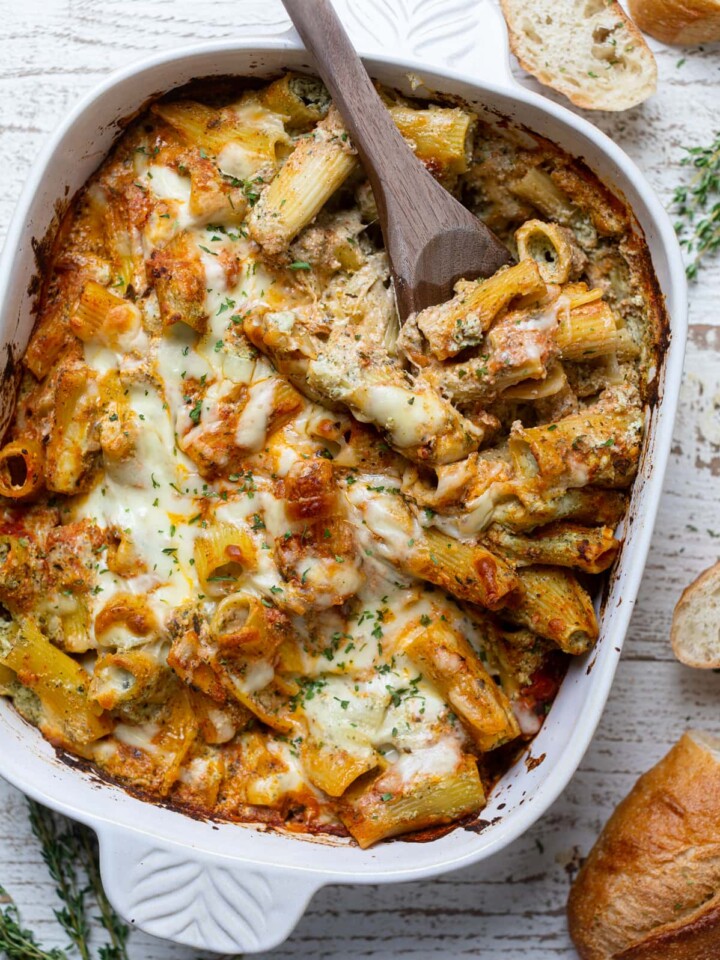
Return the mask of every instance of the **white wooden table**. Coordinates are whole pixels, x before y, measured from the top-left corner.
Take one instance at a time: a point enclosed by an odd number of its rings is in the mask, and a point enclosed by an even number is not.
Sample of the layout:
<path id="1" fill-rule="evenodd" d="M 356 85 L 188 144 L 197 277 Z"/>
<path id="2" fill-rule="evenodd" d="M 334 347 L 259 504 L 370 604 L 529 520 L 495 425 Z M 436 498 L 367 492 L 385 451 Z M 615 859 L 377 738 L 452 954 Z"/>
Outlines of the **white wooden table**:
<path id="1" fill-rule="evenodd" d="M 690 671 L 674 661 L 667 639 L 672 609 L 684 585 L 720 555 L 720 513 L 717 508 L 720 471 L 720 319 L 716 305 L 720 288 L 720 257 L 691 289 L 691 327 L 681 407 L 661 510 L 644 581 L 615 685 L 593 744 L 565 794 L 535 828 L 492 861 L 436 880 L 396 886 L 330 888 L 319 893 L 290 940 L 271 955 L 275 958 L 407 957 L 412 960 L 482 956 L 483 960 L 543 960 L 575 956 L 566 932 L 564 906 L 572 874 L 613 808 L 639 774 L 660 757 L 689 724 L 719 731 L 720 675 Z M 158 48 L 229 36 L 247 0 L 0 0 L 0 240 L 3 236 L 30 164 L 47 135 L 77 99 L 106 73 Z M 679 166 L 683 146 L 709 142 L 717 123 L 720 50 L 658 48 L 660 92 L 644 106 L 623 114 L 595 114 L 590 117 L 633 157 L 667 204 L 682 173 Z M 14 897 L 26 922 L 48 946 L 63 944 L 52 914 L 53 888 L 29 830 L 22 796 L 0 780 L 0 881 Z M 134 933 L 130 953 L 139 960 L 189 960 L 198 954 Z"/>

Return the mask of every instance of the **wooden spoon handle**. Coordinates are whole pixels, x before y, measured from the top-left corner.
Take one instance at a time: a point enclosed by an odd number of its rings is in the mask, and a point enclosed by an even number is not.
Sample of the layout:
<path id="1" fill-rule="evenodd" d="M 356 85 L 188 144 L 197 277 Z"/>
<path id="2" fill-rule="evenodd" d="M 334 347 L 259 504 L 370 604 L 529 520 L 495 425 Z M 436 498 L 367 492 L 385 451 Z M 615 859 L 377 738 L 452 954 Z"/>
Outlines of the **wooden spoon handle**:
<path id="1" fill-rule="evenodd" d="M 307 49 L 313 54 L 320 74 L 341 114 L 370 180 L 378 202 L 384 206 L 385 194 L 402 182 L 403 167 L 415 177 L 424 170 L 402 137 L 377 93 L 367 72 L 329 0 L 283 0 L 284 5 Z"/>

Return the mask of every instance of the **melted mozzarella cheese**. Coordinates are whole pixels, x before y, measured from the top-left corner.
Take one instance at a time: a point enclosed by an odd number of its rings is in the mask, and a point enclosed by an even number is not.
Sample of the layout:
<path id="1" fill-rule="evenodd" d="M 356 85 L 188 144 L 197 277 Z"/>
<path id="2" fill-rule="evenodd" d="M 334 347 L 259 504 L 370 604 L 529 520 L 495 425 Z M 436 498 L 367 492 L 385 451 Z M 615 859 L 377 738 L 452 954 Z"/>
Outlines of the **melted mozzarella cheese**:
<path id="1" fill-rule="evenodd" d="M 347 499 L 354 509 L 357 519 L 355 519 L 359 538 L 363 548 L 389 560 L 393 559 L 402 560 L 406 558 L 414 540 L 421 532 L 420 525 L 397 495 L 384 492 L 393 484 L 387 484 L 384 477 L 372 477 L 364 476 L 344 491 Z"/>
<path id="2" fill-rule="evenodd" d="M 244 311 L 261 305 L 292 317 L 293 298 L 255 257 L 252 244 L 238 231 L 211 228 L 190 213 L 190 179 L 141 157 L 135 161 L 138 179 L 173 212 L 171 217 L 149 218 L 144 238 L 146 255 L 184 229 L 197 249 L 205 278 L 206 334 L 178 323 L 151 337 L 142 330 L 113 345 L 85 344 L 85 359 L 97 373 L 118 369 L 127 384 L 127 403 L 140 428 L 132 457 L 115 463 L 106 460 L 102 479 L 73 505 L 74 519 L 88 517 L 128 538 L 143 569 L 127 578 L 102 568 L 93 602 L 93 615 L 118 593 L 145 595 L 161 627 L 160 638 L 141 638 L 119 623 L 103 633 L 103 646 L 123 649 L 140 644 L 162 664 L 168 648 L 162 629 L 178 605 L 198 598 L 200 589 L 194 563 L 195 540 L 208 523 L 229 523 L 247 532 L 255 545 L 256 563 L 239 571 L 234 589 L 282 608 L 293 592 L 278 563 L 276 544 L 306 528 L 302 521 L 290 522 L 279 484 L 296 462 L 313 458 L 331 431 L 350 419 L 307 401 L 293 420 L 267 437 L 278 378 L 272 365 L 237 335 Z M 423 590 L 415 580 L 399 573 L 395 563 L 405 557 L 421 526 L 397 493 L 398 478 L 360 474 L 339 493 L 340 514 L 353 526 L 356 556 L 301 555 L 296 573 L 313 604 L 306 617 L 287 607 L 304 673 L 319 686 L 294 717 L 298 744 L 305 733 L 365 760 L 383 755 L 387 777 L 403 783 L 425 773 L 440 774 L 456 766 L 466 738 L 440 696 L 403 654 L 404 637 L 426 619 L 441 616 L 469 635 L 473 629 L 452 602 Z M 411 446 L 443 428 L 446 413 L 432 396 L 414 394 L 401 386 L 360 387 L 356 389 L 359 414 L 382 424 L 399 446 Z M 300 789 L 321 796 L 305 775 L 298 750 L 268 734 L 266 746 L 279 768 L 266 776 L 250 776 L 254 796 L 280 796 Z M 230 450 L 209 445 L 234 402 L 233 442 L 243 456 L 262 456 L 264 465 L 231 479 L 209 480 L 183 451 L 201 444 L 214 464 L 227 466 Z M 276 662 L 261 658 L 230 678 L 243 696 L 262 692 L 276 677 Z M 157 756 L 157 724 L 117 726 L 118 741 Z M 235 143 L 221 151 L 221 168 L 232 176 L 247 179 L 256 160 L 250 149 Z M 233 723 L 219 710 L 210 715 L 222 741 L 234 736 Z M 158 304 L 152 295 L 142 302 L 148 329 L 159 329 Z M 183 775 L 188 782 L 204 774 L 194 765 Z M 206 613 L 212 614 L 215 602 L 204 597 Z M 337 598 L 352 598 L 341 607 Z"/>
<path id="3" fill-rule="evenodd" d="M 237 421 L 235 433 L 236 445 L 251 453 L 257 452 L 265 446 L 269 419 L 272 412 L 273 402 L 277 381 L 272 377 L 255 384 L 250 391 L 248 399 Z"/>
<path id="4" fill-rule="evenodd" d="M 202 485 L 193 465 L 176 447 L 169 411 L 162 397 L 152 385 L 139 382 L 129 389 L 129 404 L 141 423 L 135 454 L 130 460 L 106 465 L 105 475 L 90 493 L 79 499 L 74 508 L 74 519 L 91 518 L 102 527 L 113 528 L 126 536 L 146 571 L 126 580 L 107 570 L 101 571 L 96 606 L 101 606 L 119 592 L 148 593 L 149 602 L 163 624 L 176 606 L 193 596 L 197 590 L 197 580 L 193 568 L 193 547 L 197 529 L 187 522 L 197 511 L 191 492 Z"/>
<path id="5" fill-rule="evenodd" d="M 182 176 L 167 166 L 152 164 L 146 171 L 148 189 L 159 199 L 177 201 L 181 204 L 189 204 L 191 193 L 191 182 L 189 177 Z"/>
<path id="6" fill-rule="evenodd" d="M 251 694 L 263 689 L 271 682 L 274 676 L 274 669 L 272 663 L 264 660 L 259 660 L 250 664 L 243 678 L 236 682 L 243 692 Z"/>
<path id="7" fill-rule="evenodd" d="M 373 384 L 354 388 L 350 401 L 357 410 L 358 419 L 377 423 L 391 434 L 396 445 L 401 448 L 408 448 L 421 443 L 425 438 L 441 433 L 446 423 L 447 413 L 438 397 L 428 393 L 420 394 L 399 386 Z"/>

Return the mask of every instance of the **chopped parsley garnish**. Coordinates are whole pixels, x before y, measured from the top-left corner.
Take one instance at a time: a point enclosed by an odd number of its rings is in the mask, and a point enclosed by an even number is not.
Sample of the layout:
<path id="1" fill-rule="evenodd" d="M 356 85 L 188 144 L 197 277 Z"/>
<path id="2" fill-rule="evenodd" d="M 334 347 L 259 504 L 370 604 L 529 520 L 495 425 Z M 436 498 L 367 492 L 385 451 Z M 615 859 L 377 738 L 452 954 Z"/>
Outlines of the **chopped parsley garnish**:
<path id="1" fill-rule="evenodd" d="M 218 316 L 227 311 L 234 309 L 236 305 L 236 301 L 231 299 L 232 298 L 227 297 L 221 305 L 217 311 Z"/>

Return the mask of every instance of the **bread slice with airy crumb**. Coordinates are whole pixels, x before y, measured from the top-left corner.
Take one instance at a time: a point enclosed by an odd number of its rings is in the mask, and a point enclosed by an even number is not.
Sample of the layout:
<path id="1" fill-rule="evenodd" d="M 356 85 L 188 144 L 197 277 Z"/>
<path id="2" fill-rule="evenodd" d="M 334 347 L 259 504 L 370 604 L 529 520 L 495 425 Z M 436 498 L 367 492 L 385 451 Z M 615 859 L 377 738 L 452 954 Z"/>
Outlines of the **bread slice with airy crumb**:
<path id="1" fill-rule="evenodd" d="M 671 629 L 671 643 L 676 657 L 683 663 L 692 667 L 708 669 L 720 669 L 720 561 L 701 574 L 683 593 L 675 608 Z"/>
<path id="2" fill-rule="evenodd" d="M 523 68 L 543 83 L 561 92 L 576 105 L 588 109 L 616 111 L 630 108 L 642 102 L 656 91 L 657 69 L 654 57 L 640 33 L 615 0 L 533 0 L 500 0 L 509 31 L 511 48 Z"/>

